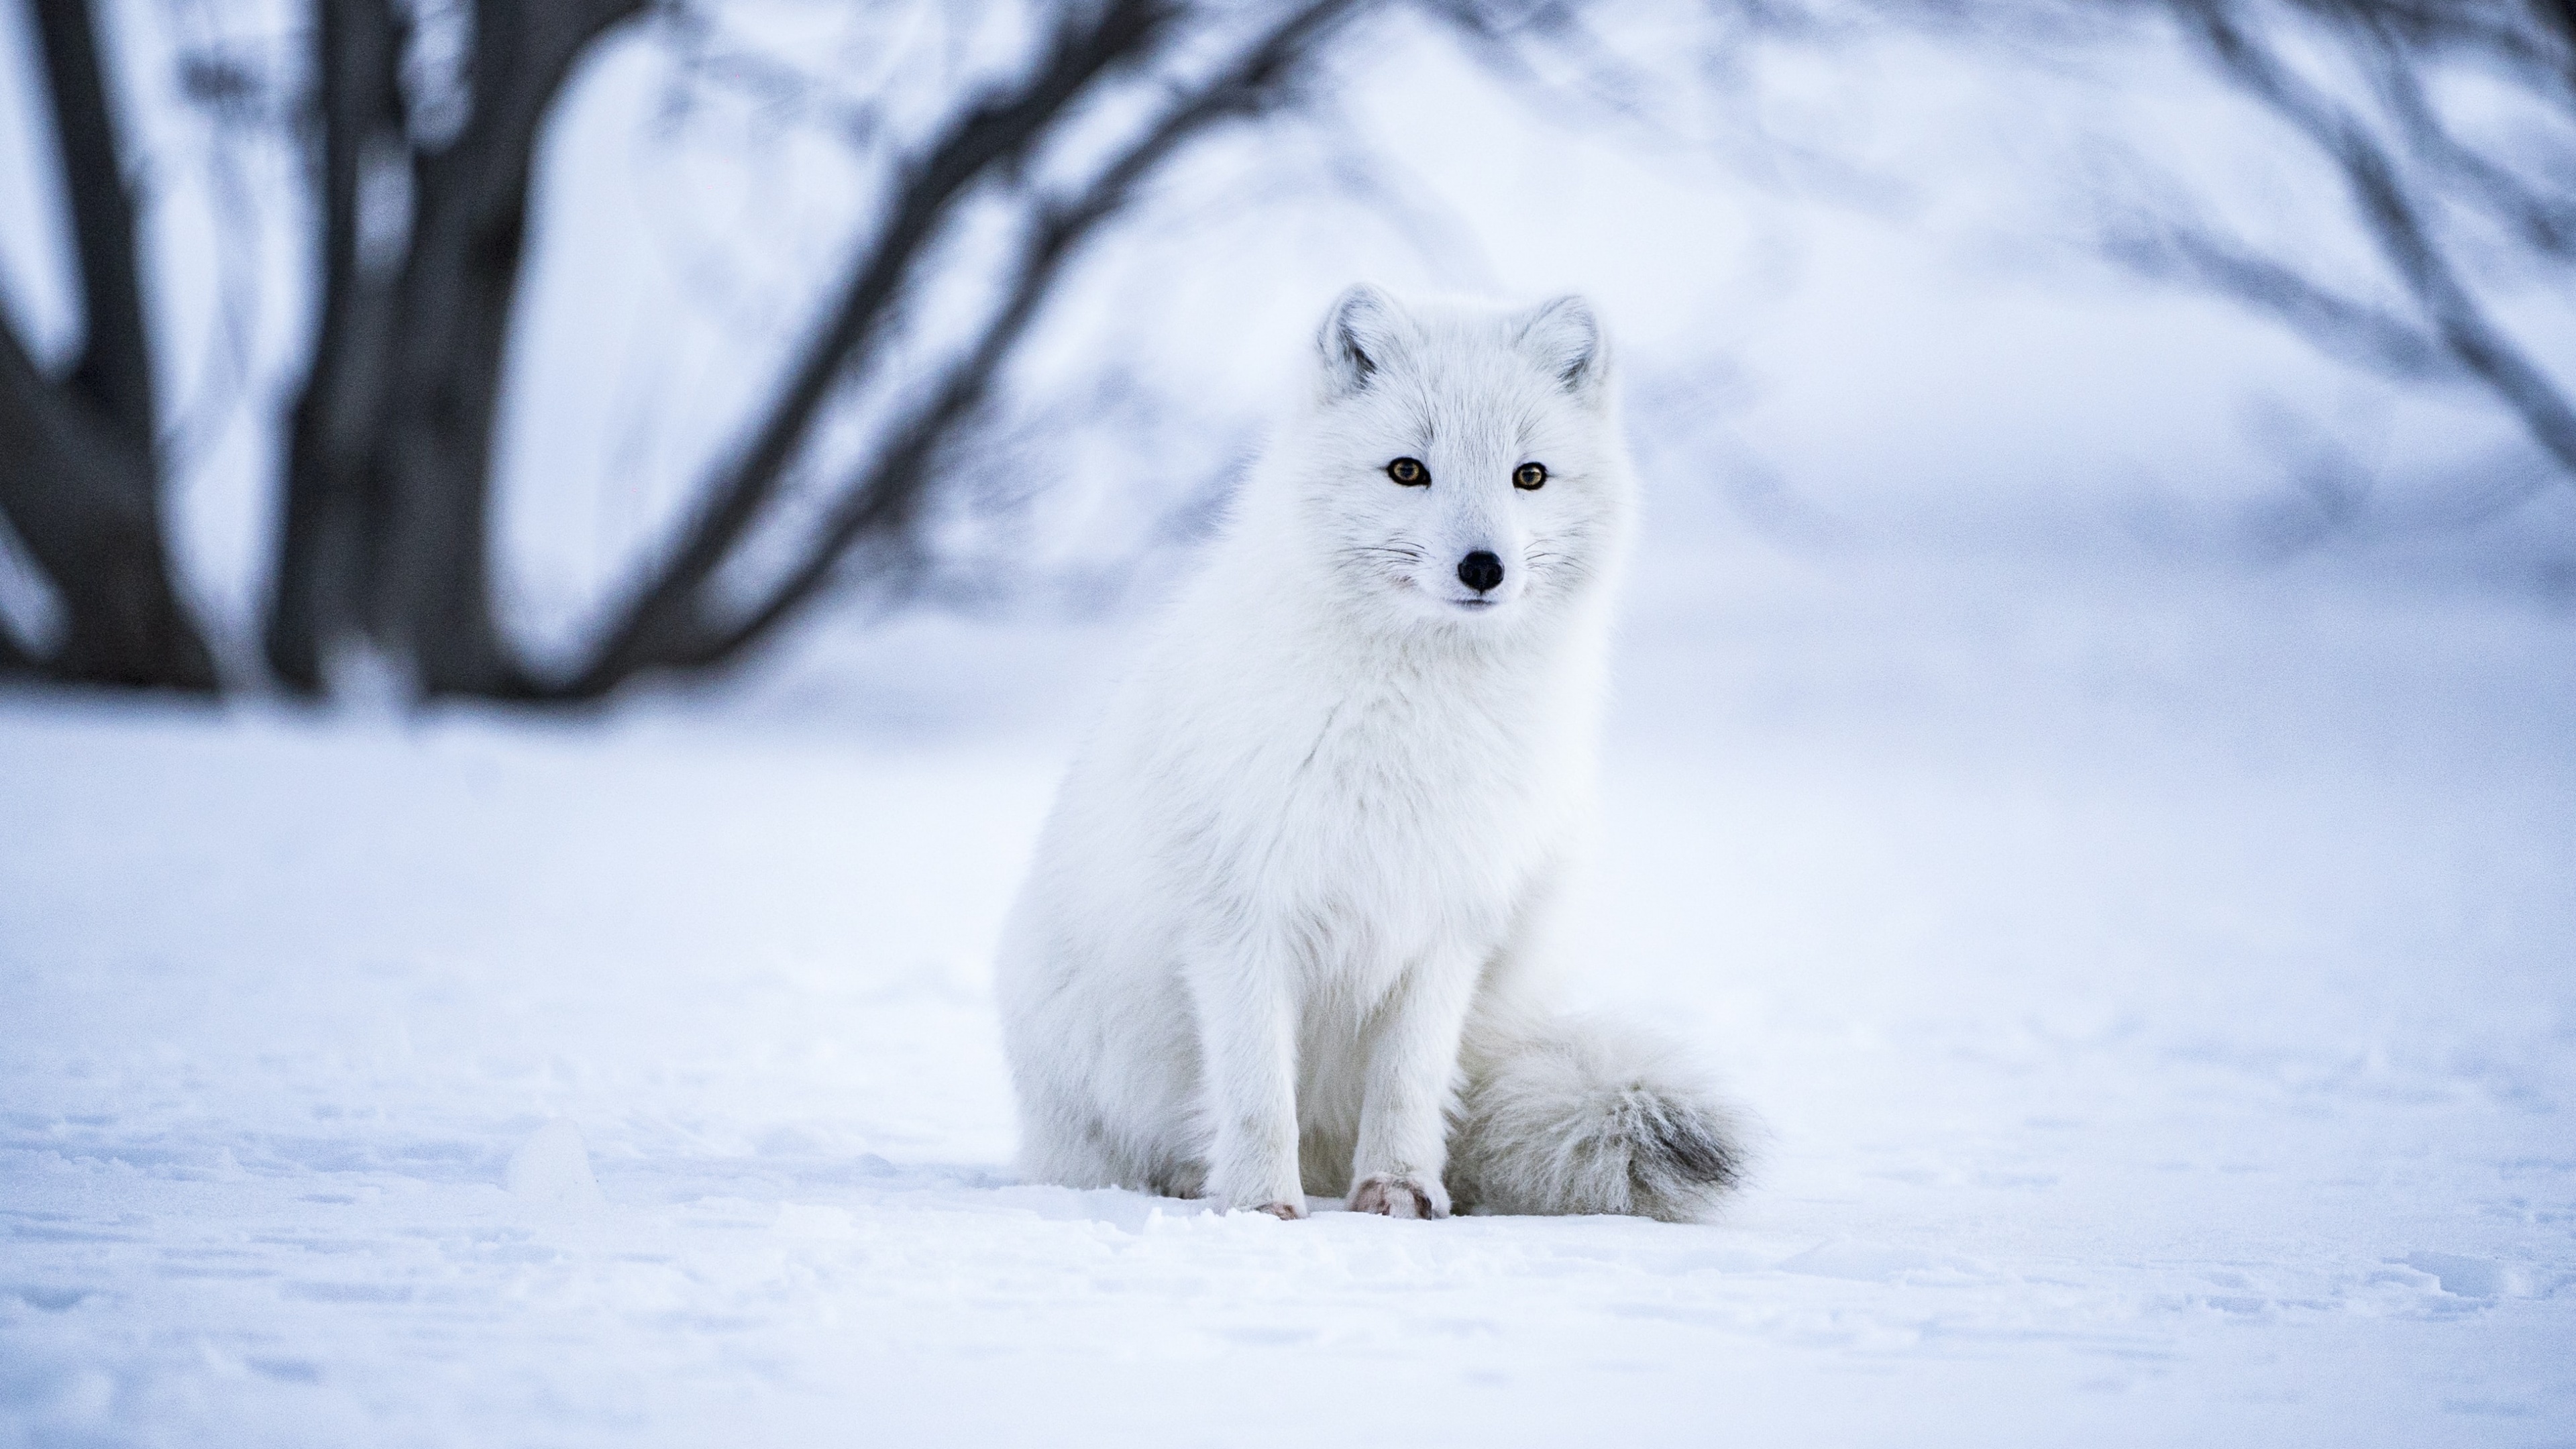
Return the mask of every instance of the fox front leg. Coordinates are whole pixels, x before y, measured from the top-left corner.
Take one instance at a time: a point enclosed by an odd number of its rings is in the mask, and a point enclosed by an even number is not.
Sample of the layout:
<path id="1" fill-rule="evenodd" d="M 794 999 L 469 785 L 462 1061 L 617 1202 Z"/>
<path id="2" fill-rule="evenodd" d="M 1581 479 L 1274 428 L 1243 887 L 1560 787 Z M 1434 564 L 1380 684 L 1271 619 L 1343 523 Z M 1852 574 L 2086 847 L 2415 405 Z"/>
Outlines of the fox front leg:
<path id="1" fill-rule="evenodd" d="M 1464 1023 L 1479 974 L 1476 957 L 1460 954 L 1426 961 L 1402 979 L 1382 1009 L 1368 1044 L 1360 1127 L 1353 1163 L 1352 1211 L 1407 1218 L 1447 1217 L 1452 1203 L 1442 1181 L 1446 1155 L 1447 1109 L 1457 1074 Z"/>
<path id="2" fill-rule="evenodd" d="M 1203 1108 L 1209 1133 L 1207 1196 L 1225 1210 L 1249 1209 L 1292 1220 L 1307 1215 L 1297 1156 L 1295 1019 L 1283 954 L 1256 942 L 1231 949 L 1199 952 L 1188 980 L 1201 1051 Z"/>

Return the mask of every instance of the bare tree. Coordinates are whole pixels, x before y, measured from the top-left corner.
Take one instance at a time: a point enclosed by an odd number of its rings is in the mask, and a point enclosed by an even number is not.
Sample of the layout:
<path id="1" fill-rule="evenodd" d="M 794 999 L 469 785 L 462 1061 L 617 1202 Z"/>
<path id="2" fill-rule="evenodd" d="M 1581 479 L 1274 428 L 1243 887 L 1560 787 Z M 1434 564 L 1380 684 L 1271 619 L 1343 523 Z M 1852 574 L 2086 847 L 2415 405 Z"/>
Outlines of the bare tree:
<path id="1" fill-rule="evenodd" d="M 2258 246 L 2181 207 L 2128 222 L 2113 239 L 2114 253 L 2143 271 L 2208 287 L 2278 319 L 2331 356 L 2403 381 L 2480 392 L 2511 417 L 2563 480 L 2576 483 L 2576 400 L 2496 316 L 2497 279 L 2576 269 L 2576 5 L 2567 0 L 2146 0 L 2173 21 L 2215 74 L 2286 126 L 2338 179 L 2354 228 L 2381 265 L 2378 277 L 2334 277 L 2300 256 Z M 2481 104 L 2505 120 L 2474 133 L 2459 122 L 2456 103 L 2474 86 Z"/>
<path id="2" fill-rule="evenodd" d="M 643 671 L 705 671 L 737 659 L 820 594 L 854 551 L 903 536 L 1078 249 L 1133 204 L 1157 171 L 1210 130 L 1285 105 L 1362 0 L 1284 0 L 1261 5 L 1105 0 L 1051 8 L 1052 27 L 1017 70 L 960 96 L 943 126 L 897 164 L 897 182 L 778 388 L 715 467 L 676 536 L 623 587 L 606 626 L 570 672 L 540 678 L 514 651 L 498 622 L 489 558 L 493 451 L 539 142 L 564 79 L 601 36 L 630 21 L 684 34 L 692 17 L 678 0 L 318 0 L 310 29 L 312 93 L 301 101 L 313 152 L 319 327 L 290 419 L 265 657 L 288 689 L 319 692 L 334 651 L 363 644 L 399 664 L 422 694 L 595 700 Z M 89 317 L 87 351 L 64 379 L 48 379 L 13 332 L 0 332 L 0 505 L 62 599 L 69 628 L 41 663 L 58 677 L 214 687 L 205 645 L 168 583 L 152 427 L 151 355 L 135 265 L 135 202 L 125 189 L 92 11 L 79 0 L 32 0 L 46 41 Z M 925 382 L 908 377 L 856 463 L 816 446 L 851 396 L 887 386 L 909 308 L 940 283 L 962 218 L 1000 208 L 1012 216 L 1013 239 L 988 302 Z M 422 27 L 436 23 L 464 58 L 454 75 L 422 77 Z M 819 469 L 840 474 L 809 519 L 780 500 Z M 782 566 L 746 568 L 751 542 L 786 531 Z M 1143 118 L 1123 130 L 1098 124 L 1110 100 Z M 11 639 L 0 667 L 26 667 L 27 645 Z"/>
<path id="3" fill-rule="evenodd" d="M 968 108 L 908 171 L 908 181 L 852 270 L 829 325 L 809 348 L 773 411 L 694 516 L 676 549 L 639 585 L 589 662 L 562 688 L 575 697 L 596 696 L 644 668 L 700 669 L 732 659 L 817 594 L 837 561 L 862 540 L 899 530 L 917 512 L 944 450 L 959 436 L 1080 243 L 1132 202 L 1140 184 L 1193 137 L 1228 119 L 1254 115 L 1291 97 L 1296 79 L 1331 29 L 1356 7 L 1351 0 L 1317 0 L 1281 8 L 1218 65 L 1177 88 L 1141 130 L 1097 160 L 1079 180 L 1026 196 L 1008 279 L 968 348 L 887 433 L 887 442 L 829 498 L 821 523 L 779 575 L 747 605 L 727 606 L 711 589 L 717 574 L 777 493 L 834 384 L 872 363 L 905 287 L 947 218 L 976 184 L 1017 164 L 1104 76 L 1148 63 L 1162 47 L 1179 44 L 1189 20 L 1178 7 L 1145 0 L 1114 0 L 1090 17 L 1064 22 L 1042 63 L 1015 89 Z"/>
<path id="4" fill-rule="evenodd" d="M 509 696 L 528 691 L 494 620 L 487 560 L 491 457 L 512 305 L 522 266 L 533 161 L 549 106 L 577 58 L 605 31 L 642 10 L 642 0 L 477 1 L 472 8 L 470 62 L 453 82 L 462 96 L 406 96 L 402 73 L 409 14 L 390 0 L 321 0 L 315 35 L 323 301 L 312 367 L 295 409 L 266 656 L 279 678 L 294 689 L 319 689 L 326 648 L 359 635 L 408 662 L 427 691 Z M 415 112 L 436 103 L 465 108 L 466 122 L 453 136 L 439 135 Z"/>
<path id="5" fill-rule="evenodd" d="M 1109 0 L 1062 11 L 1050 39 L 1021 73 L 960 104 L 947 126 L 901 166 L 901 181 L 775 397 L 714 474 L 676 540 L 633 579 L 605 632 L 569 676 L 541 679 L 513 656 L 496 625 L 487 562 L 490 458 L 510 294 L 518 271 L 531 155 L 546 101 L 583 45 L 638 8 L 633 0 L 532 8 L 486 0 L 475 7 L 470 121 L 462 135 L 434 149 L 408 140 L 400 83 L 401 17 L 383 0 L 328 0 L 321 34 L 328 280 L 323 337 L 299 412 L 268 654 L 281 679 L 311 690 L 333 641 L 363 636 L 409 662 L 423 692 L 540 699 L 596 699 L 643 670 L 706 670 L 735 659 L 813 598 L 854 547 L 901 532 L 1078 245 L 1133 201 L 1141 182 L 1202 131 L 1280 103 L 1354 0 L 1319 0 L 1258 10 L 1249 30 L 1166 0 Z M 722 598 L 716 582 L 766 520 L 838 397 L 863 384 L 963 207 L 1000 192 L 1022 213 L 1007 283 L 970 343 L 837 489 L 785 568 L 746 603 Z M 1131 78 L 1170 92 L 1156 117 L 1073 181 L 1040 191 L 1020 179 L 1026 163 L 1108 87 Z M 369 262 L 366 170 L 389 151 L 411 155 L 417 213 L 398 275 Z M 1228 28 L 1242 33 L 1220 64 L 1176 72 L 1176 57 Z"/>

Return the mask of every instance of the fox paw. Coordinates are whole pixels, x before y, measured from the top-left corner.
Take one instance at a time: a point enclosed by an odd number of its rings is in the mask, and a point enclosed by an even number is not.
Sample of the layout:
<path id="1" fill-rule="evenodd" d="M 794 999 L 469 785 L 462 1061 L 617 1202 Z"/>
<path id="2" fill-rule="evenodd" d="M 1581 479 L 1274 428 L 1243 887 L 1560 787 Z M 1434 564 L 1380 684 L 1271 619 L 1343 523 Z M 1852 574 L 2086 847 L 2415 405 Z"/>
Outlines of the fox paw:
<path id="1" fill-rule="evenodd" d="M 1235 1210 L 1266 1214 L 1287 1221 L 1302 1220 L 1308 1215 L 1303 1201 L 1274 1201 L 1255 1205 L 1248 1205 Z"/>
<path id="2" fill-rule="evenodd" d="M 1436 1180 L 1426 1181 L 1418 1176 L 1382 1173 L 1369 1176 L 1354 1186 L 1348 1205 L 1351 1211 L 1400 1218 L 1444 1218 L 1450 1214 L 1450 1200 L 1444 1187 Z"/>

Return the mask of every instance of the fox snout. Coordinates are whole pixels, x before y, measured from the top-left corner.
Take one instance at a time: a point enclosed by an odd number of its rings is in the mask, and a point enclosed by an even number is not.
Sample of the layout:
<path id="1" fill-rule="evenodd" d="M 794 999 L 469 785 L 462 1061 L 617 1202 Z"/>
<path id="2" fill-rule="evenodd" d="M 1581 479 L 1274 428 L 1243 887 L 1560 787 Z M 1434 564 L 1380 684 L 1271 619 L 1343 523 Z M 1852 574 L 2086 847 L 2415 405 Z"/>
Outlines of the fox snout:
<path id="1" fill-rule="evenodd" d="M 1481 549 L 1467 553 L 1457 566 L 1456 572 L 1460 582 L 1481 595 L 1499 586 L 1504 580 L 1506 572 L 1504 565 L 1495 553 Z"/>

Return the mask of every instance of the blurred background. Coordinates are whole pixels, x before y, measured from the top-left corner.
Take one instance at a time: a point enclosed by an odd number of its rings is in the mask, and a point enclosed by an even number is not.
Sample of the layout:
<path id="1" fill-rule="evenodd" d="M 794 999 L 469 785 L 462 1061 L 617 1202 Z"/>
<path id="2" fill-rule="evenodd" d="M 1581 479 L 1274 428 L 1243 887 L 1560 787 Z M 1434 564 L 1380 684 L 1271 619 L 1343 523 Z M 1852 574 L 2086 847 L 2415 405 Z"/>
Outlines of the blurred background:
<path id="1" fill-rule="evenodd" d="M 2576 598 L 2576 46 L 2559 0 L 1806 0 L 921 6 L 785 0 L 24 1 L 0 13 L 0 668 L 31 681 L 413 704 L 457 696 L 575 707 L 644 690 L 949 722 L 1050 697 L 1101 660 L 1052 636 L 1115 626 L 1149 604 L 1303 377 L 1313 319 L 1348 281 L 1519 298 L 1580 289 L 1613 321 L 1654 522 L 1634 617 L 1702 638 L 1731 631 L 1767 673 L 1922 671 L 1920 632 L 2060 663 L 2047 618 L 2121 653 L 2161 628 L 2222 649 L 2286 587 L 2376 619 L 2465 607 L 2550 619 Z"/>
<path id="2" fill-rule="evenodd" d="M 2576 1161 L 2576 406 L 2576 11 L 2567 0 L 995 0 L 0 0 L 0 1296 L 0 1443 L 807 1442 L 1219 1442 L 1246 1405 L 1319 1436 L 1356 1422 L 1485 1442 L 1963 1443 L 2549 1444 L 2576 1416 Z M 1091 708 L 1273 422 L 1300 399 L 1323 307 L 1358 278 L 1406 292 L 1592 296 L 1612 330 L 1649 523 L 1625 590 L 1597 869 L 1566 994 L 1689 1040 L 1769 1131 L 1760 1179 L 1717 1227 L 1486 1220 L 1388 1243 L 1348 1216 L 1299 1225 L 1019 1182 L 988 964 L 1032 838 Z"/>

